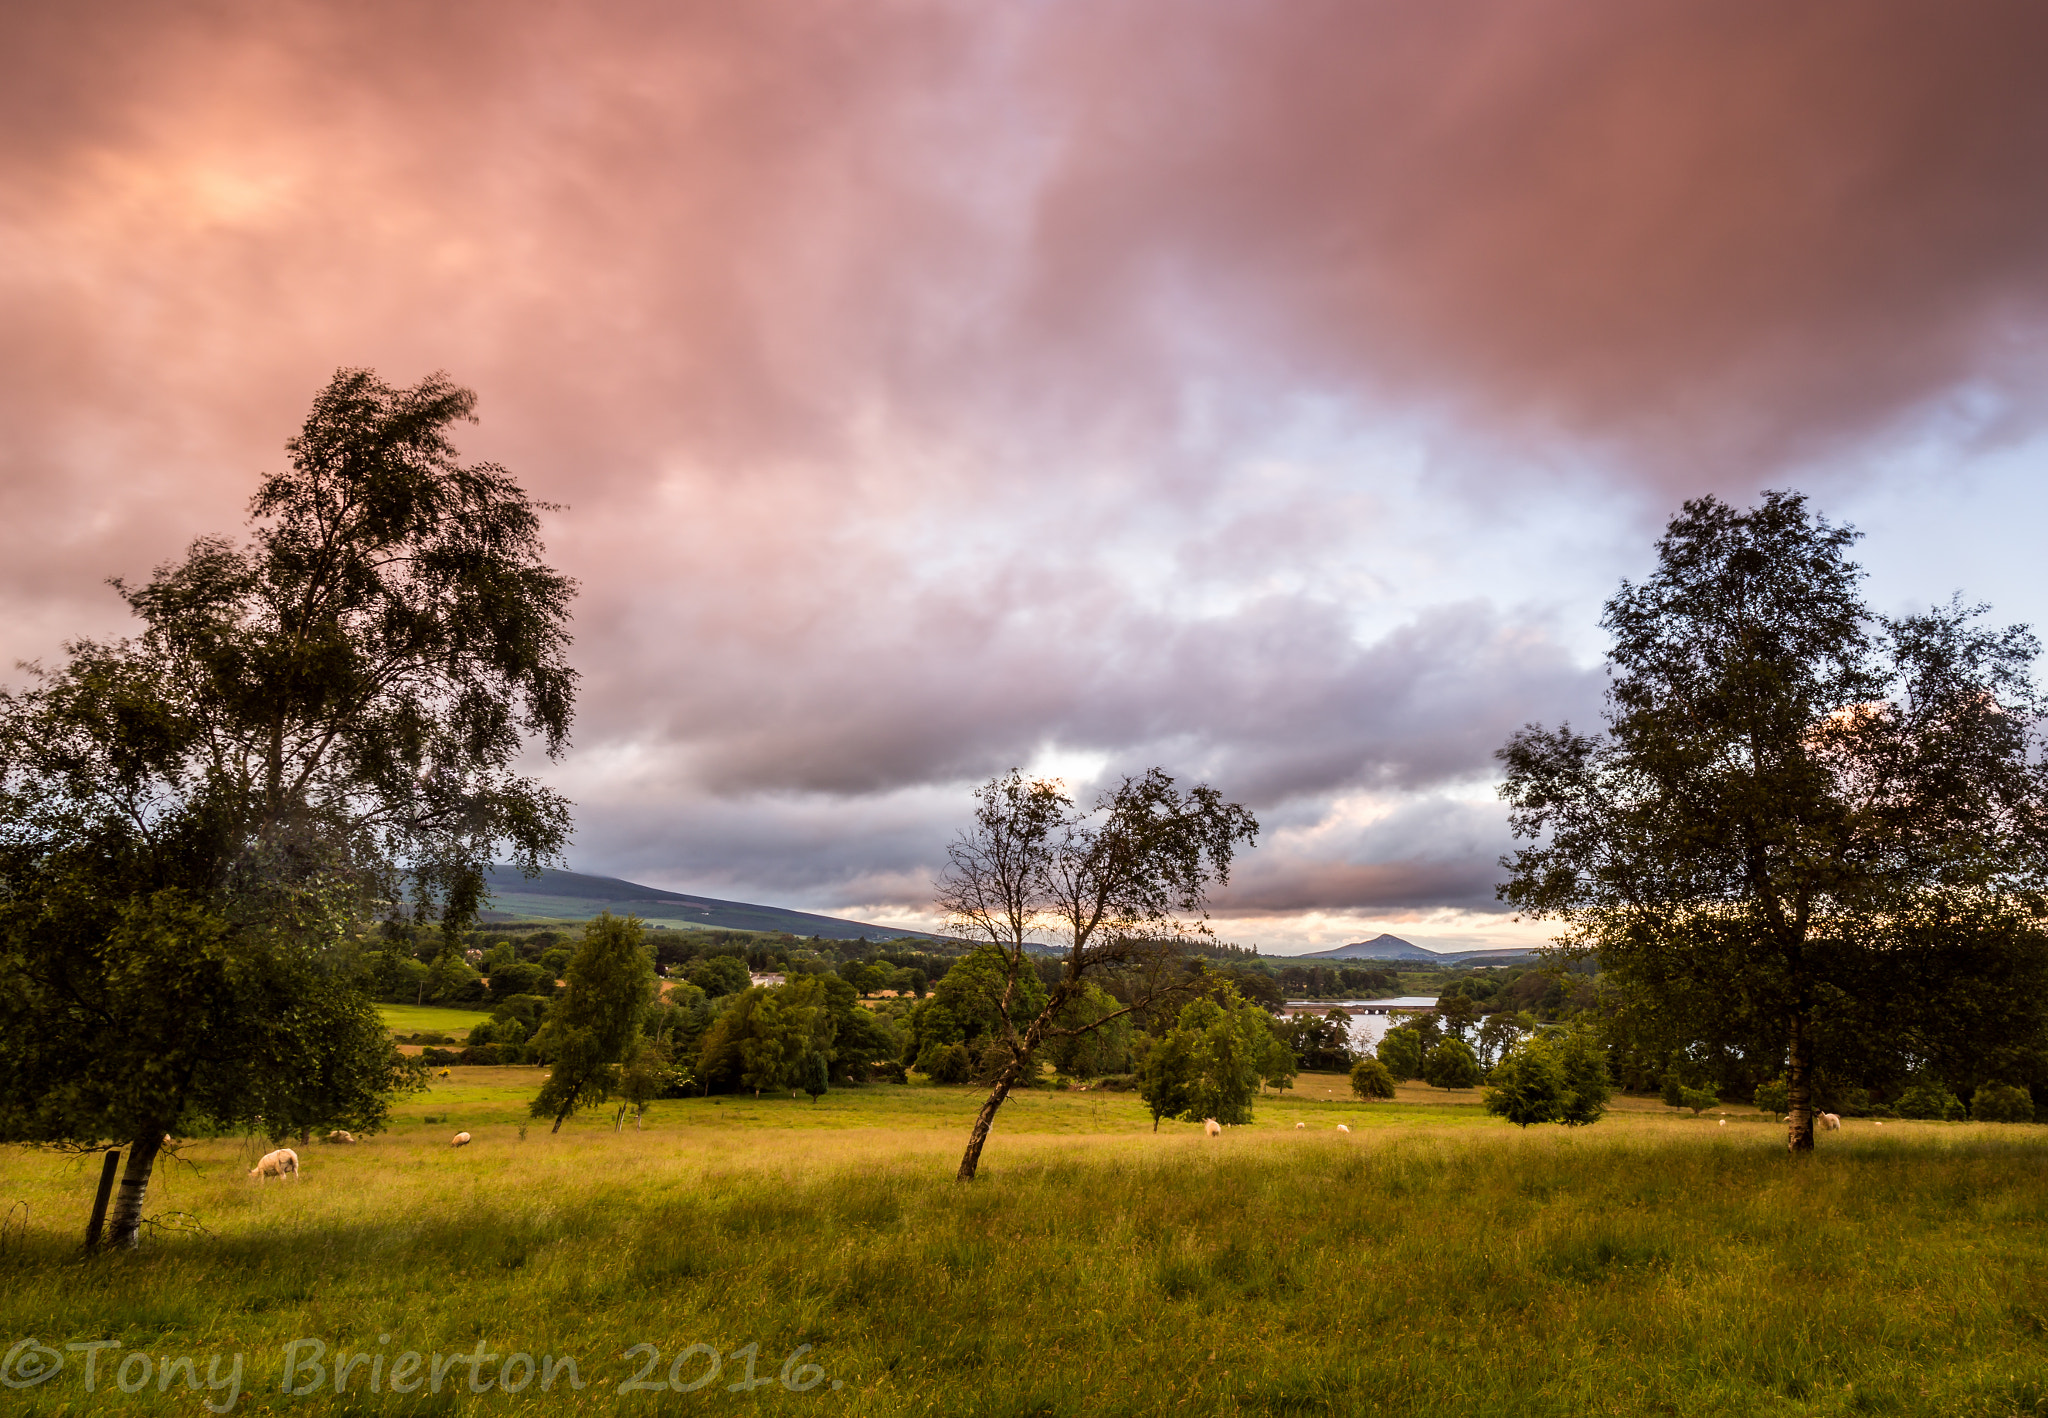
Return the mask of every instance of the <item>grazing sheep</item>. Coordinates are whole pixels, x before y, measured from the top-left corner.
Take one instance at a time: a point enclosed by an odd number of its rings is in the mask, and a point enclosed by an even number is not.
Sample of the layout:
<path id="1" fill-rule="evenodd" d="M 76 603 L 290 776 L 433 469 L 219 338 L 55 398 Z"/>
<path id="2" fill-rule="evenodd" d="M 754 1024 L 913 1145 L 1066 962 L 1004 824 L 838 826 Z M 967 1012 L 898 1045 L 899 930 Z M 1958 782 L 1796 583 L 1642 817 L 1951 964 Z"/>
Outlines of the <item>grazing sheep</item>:
<path id="1" fill-rule="evenodd" d="M 456 1134 L 451 1141 L 451 1145 L 458 1148 L 469 1144 L 471 1140 L 471 1136 L 467 1131 L 463 1131 Z"/>
<path id="2" fill-rule="evenodd" d="M 1298 1121 L 1295 1125 L 1295 1129 L 1305 1129 L 1305 1122 Z"/>
<path id="3" fill-rule="evenodd" d="M 1840 1131 L 1841 1121 L 1839 1116 L 1833 1113 L 1821 1113 L 1818 1120 L 1825 1131 Z"/>
<path id="4" fill-rule="evenodd" d="M 1727 1120 L 1723 1118 L 1718 1120 L 1718 1126 L 1727 1126 Z"/>
<path id="5" fill-rule="evenodd" d="M 1206 1118 L 1204 1122 L 1205 1134 L 1209 1137 L 1217 1137 L 1221 1135 L 1222 1127 L 1215 1118 Z"/>
<path id="6" fill-rule="evenodd" d="M 1883 1126 L 1883 1122 L 1880 1120 L 1874 1121 L 1873 1126 L 1877 1126 L 1879 1127 Z"/>
<path id="7" fill-rule="evenodd" d="M 1349 1126 L 1341 1123 L 1336 1125 L 1338 1131 L 1348 1134 L 1350 1131 Z"/>
<path id="8" fill-rule="evenodd" d="M 263 1180 L 275 1176 L 289 1177 L 294 1180 L 299 1170 L 299 1160 L 296 1152 L 288 1147 L 267 1153 L 248 1174 Z"/>
<path id="9" fill-rule="evenodd" d="M 337 1129 L 326 1135 L 325 1142 L 333 1144 L 355 1144 L 357 1140 L 352 1133 L 345 1130 Z"/>

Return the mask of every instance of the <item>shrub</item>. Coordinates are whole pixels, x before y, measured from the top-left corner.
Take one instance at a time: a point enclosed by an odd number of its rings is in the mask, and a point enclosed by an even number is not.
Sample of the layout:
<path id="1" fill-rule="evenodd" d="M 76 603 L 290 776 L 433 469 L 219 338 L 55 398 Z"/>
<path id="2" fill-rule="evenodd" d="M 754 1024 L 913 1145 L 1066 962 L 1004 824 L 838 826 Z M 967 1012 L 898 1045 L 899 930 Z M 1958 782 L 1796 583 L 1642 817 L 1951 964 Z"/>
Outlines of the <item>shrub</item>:
<path id="1" fill-rule="evenodd" d="M 1759 1085 L 1755 1091 L 1753 1101 L 1759 1111 L 1780 1116 L 1784 1115 L 1789 1109 L 1789 1085 L 1785 1079 L 1779 1078 Z"/>
<path id="2" fill-rule="evenodd" d="M 1660 1093 L 1661 1100 L 1667 1107 L 1680 1108 L 1685 1106 L 1683 1096 L 1686 1085 L 1675 1071 L 1667 1071 L 1663 1077 Z"/>
<path id="3" fill-rule="evenodd" d="M 1707 1108 L 1716 1106 L 1719 1100 L 1717 1094 L 1709 1089 L 1697 1089 L 1686 1087 L 1681 1089 L 1681 1106 L 1690 1109 L 1696 1117 Z"/>
<path id="4" fill-rule="evenodd" d="M 1363 1101 L 1392 1099 L 1395 1095 L 1395 1080 L 1386 1066 L 1376 1057 L 1366 1056 L 1357 1060 L 1349 1073 L 1352 1091 Z"/>
<path id="5" fill-rule="evenodd" d="M 1979 1122 L 2024 1123 L 2034 1121 L 2035 1109 L 2030 1095 L 2025 1089 L 2003 1084 L 1988 1084 L 1979 1088 L 1973 1097 L 1970 1110 L 1972 1119 Z"/>
<path id="6" fill-rule="evenodd" d="M 1419 1033 L 1407 1028 L 1394 1028 L 1382 1038 L 1376 1048 L 1377 1057 L 1397 1080 L 1411 1079 L 1420 1076 L 1422 1063 Z"/>
<path id="7" fill-rule="evenodd" d="M 933 1083 L 950 1085 L 966 1082 L 972 1075 L 974 1064 L 972 1057 L 964 1044 L 929 1044 L 916 1061 L 915 1067 Z"/>
<path id="8" fill-rule="evenodd" d="M 1902 1118 L 1924 1120 L 1959 1120 L 1965 1116 L 1963 1105 L 1941 1082 L 1930 1078 L 1923 1078 L 1913 1082 L 1897 1102 L 1898 1113 Z"/>
<path id="9" fill-rule="evenodd" d="M 897 1084 L 907 1083 L 907 1071 L 904 1064 L 897 1060 L 890 1059 L 874 1062 L 871 1067 L 872 1075 L 879 1081 Z"/>

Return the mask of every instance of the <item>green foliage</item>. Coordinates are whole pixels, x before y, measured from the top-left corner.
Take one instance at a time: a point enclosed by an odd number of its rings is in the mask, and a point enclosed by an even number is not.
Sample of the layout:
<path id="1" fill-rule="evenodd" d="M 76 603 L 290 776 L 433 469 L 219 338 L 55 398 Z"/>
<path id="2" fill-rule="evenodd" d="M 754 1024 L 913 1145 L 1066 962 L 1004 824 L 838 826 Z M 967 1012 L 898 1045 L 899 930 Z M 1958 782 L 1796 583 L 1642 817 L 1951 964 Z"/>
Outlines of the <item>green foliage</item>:
<path id="1" fill-rule="evenodd" d="M 1487 1111 L 1522 1127 L 1560 1121 L 1564 1113 L 1566 1088 L 1563 1068 L 1554 1051 L 1537 1040 L 1527 1040 L 1509 1048 L 1489 1075 L 1483 1103 Z"/>
<path id="2" fill-rule="evenodd" d="M 2039 892 L 2048 878 L 2048 778 L 2038 770 L 2044 709 L 2031 669 L 2038 647 L 2026 631 L 1988 629 L 1963 601 L 1894 620 L 1874 614 L 1859 596 L 1860 571 L 1847 557 L 1856 533 L 1812 514 L 1798 493 L 1771 492 L 1746 512 L 1709 497 L 1687 502 L 1659 544 L 1656 571 L 1610 599 L 1601 624 L 1612 636 L 1605 736 L 1529 727 L 1500 750 L 1514 835 L 1532 843 L 1513 854 L 1502 896 L 1529 915 L 1565 922 L 1568 949 L 1597 956 L 1622 1012 L 1653 1023 L 1670 1046 L 1779 1065 L 1795 1090 L 1844 1069 L 1873 1081 L 1933 1059 L 1959 1077 L 2039 1053 L 2048 1022 L 2048 951 L 2041 950 Z"/>
<path id="3" fill-rule="evenodd" d="M 1790 1107 L 1789 1084 L 1784 1078 L 1778 1078 L 1759 1085 L 1753 1096 L 1753 1103 L 1759 1111 L 1776 1116 L 1783 1116 Z"/>
<path id="4" fill-rule="evenodd" d="M 1552 1122 L 1573 1126 L 1590 1125 L 1603 1116 L 1613 1089 L 1603 1054 L 1589 1029 L 1559 1029 L 1524 1041 L 1508 1051 L 1489 1076 L 1484 1100 L 1487 1111 L 1523 1126 Z"/>
<path id="5" fill-rule="evenodd" d="M 1132 1029 L 1130 1017 L 1115 998 L 1091 981 L 1063 1008 L 1054 1023 L 1080 1032 L 1055 1036 L 1044 1045 L 1043 1054 L 1056 1070 L 1075 1079 L 1086 1080 L 1106 1074 L 1123 1072 L 1129 1067 Z"/>
<path id="6" fill-rule="evenodd" d="M 1323 1017 L 1306 1011 L 1295 1014 L 1273 1025 L 1276 1036 L 1286 1045 L 1297 1061 L 1299 1067 L 1313 1071 L 1332 1072 L 1348 1069 L 1352 1061 L 1350 1041 L 1349 1017 L 1341 1011 L 1333 1010 Z"/>
<path id="7" fill-rule="evenodd" d="M 2031 1096 L 2025 1089 L 2003 1084 L 1987 1084 L 1978 1088 L 1971 1101 L 1970 1116 L 1975 1122 L 2026 1123 L 2034 1121 L 2035 1109 Z"/>
<path id="8" fill-rule="evenodd" d="M 1482 1076 L 1477 1060 L 1471 1048 L 1460 1038 L 1453 1036 L 1444 1039 L 1431 1050 L 1424 1066 L 1424 1079 L 1434 1087 L 1446 1089 L 1470 1089 L 1478 1086 Z"/>
<path id="9" fill-rule="evenodd" d="M 714 999 L 736 994 L 749 988 L 750 976 L 745 962 L 733 956 L 719 955 L 700 959 L 690 967 L 685 978 L 709 997 Z"/>
<path id="10" fill-rule="evenodd" d="M 1350 1071 L 1350 1084 L 1353 1092 L 1361 1101 L 1392 1100 L 1396 1094 L 1396 1082 L 1386 1065 L 1375 1057 L 1362 1057 L 1355 1062 Z"/>
<path id="11" fill-rule="evenodd" d="M 1376 1048 L 1376 1056 L 1398 1082 L 1420 1077 L 1422 1070 L 1422 1037 L 1414 1028 L 1400 1026 L 1389 1030 L 1382 1038 Z"/>
<path id="12" fill-rule="evenodd" d="M 935 1084 L 948 1085 L 968 1082 L 974 1070 L 974 1059 L 963 1043 L 929 1044 L 913 1066 Z"/>
<path id="13" fill-rule="evenodd" d="M 1221 999 L 1196 999 L 1183 1008 L 1173 1029 L 1150 1049 L 1140 1073 L 1140 1091 L 1156 1124 L 1160 1118 L 1213 1119 L 1227 1125 L 1249 1123 L 1261 1078 L 1261 1068 L 1273 1043 L 1266 1012 L 1226 989 Z"/>
<path id="14" fill-rule="evenodd" d="M 1919 1120 L 1952 1121 L 1963 1119 L 1966 1115 L 1965 1107 L 1944 1084 L 1934 1078 L 1924 1076 L 1913 1081 L 1898 1100 L 1896 1108 L 1900 1118 Z"/>
<path id="15" fill-rule="evenodd" d="M 1717 1106 L 1719 1101 L 1718 1095 L 1712 1089 L 1698 1089 L 1685 1087 L 1681 1089 L 1681 1106 L 1690 1110 L 1696 1117 L 1707 1109 Z"/>
<path id="16" fill-rule="evenodd" d="M 653 993 L 652 963 L 638 918 L 618 918 L 607 912 L 589 922 L 566 970 L 565 985 L 533 1043 L 533 1052 L 553 1066 L 530 1110 L 534 1117 L 552 1117 L 555 1132 L 575 1109 L 599 1105 L 616 1091 L 621 1068 L 641 1038 L 641 1023 Z"/>
<path id="17" fill-rule="evenodd" d="M 827 984 L 847 988 L 835 977 L 805 976 L 776 987 L 755 986 L 730 999 L 704 1036 L 697 1073 L 706 1088 L 719 1092 L 738 1087 L 756 1092 L 795 1091 L 813 1070 L 812 1058 L 822 1058 L 828 1070 L 836 1055 L 839 1024 L 830 1007 Z"/>

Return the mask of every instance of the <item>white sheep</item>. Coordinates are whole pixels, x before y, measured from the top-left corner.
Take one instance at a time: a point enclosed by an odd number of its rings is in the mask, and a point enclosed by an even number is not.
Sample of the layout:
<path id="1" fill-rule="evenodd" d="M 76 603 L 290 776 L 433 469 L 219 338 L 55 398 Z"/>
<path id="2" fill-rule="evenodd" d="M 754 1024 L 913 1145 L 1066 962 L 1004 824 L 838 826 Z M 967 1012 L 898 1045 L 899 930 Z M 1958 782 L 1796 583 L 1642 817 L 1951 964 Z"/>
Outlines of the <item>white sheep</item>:
<path id="1" fill-rule="evenodd" d="M 353 1134 L 345 1130 L 337 1129 L 326 1135 L 325 1141 L 332 1144 L 353 1144 L 358 1141 Z"/>
<path id="2" fill-rule="evenodd" d="M 1305 1129 L 1305 1122 L 1298 1121 L 1295 1125 L 1295 1129 Z"/>
<path id="3" fill-rule="evenodd" d="M 451 1146 L 458 1148 L 470 1144 L 471 1136 L 466 1130 L 456 1134 L 451 1141 Z"/>
<path id="4" fill-rule="evenodd" d="M 1350 1132 L 1349 1126 L 1341 1123 L 1336 1125 L 1338 1131 L 1349 1134 Z"/>
<path id="5" fill-rule="evenodd" d="M 1820 1114 L 1818 1119 L 1825 1131 L 1839 1131 L 1841 1126 L 1840 1116 L 1830 1112 Z"/>
<path id="6" fill-rule="evenodd" d="M 1212 1117 L 1204 1120 L 1205 1134 L 1209 1137 L 1220 1137 L 1222 1130 L 1220 1123 Z"/>
<path id="7" fill-rule="evenodd" d="M 1725 1127 L 1727 1124 L 1727 1120 L 1724 1118 L 1718 1120 L 1718 1125 Z"/>
<path id="8" fill-rule="evenodd" d="M 248 1174 L 262 1180 L 275 1176 L 295 1178 L 299 1170 L 299 1160 L 295 1151 L 285 1147 L 266 1154 Z"/>

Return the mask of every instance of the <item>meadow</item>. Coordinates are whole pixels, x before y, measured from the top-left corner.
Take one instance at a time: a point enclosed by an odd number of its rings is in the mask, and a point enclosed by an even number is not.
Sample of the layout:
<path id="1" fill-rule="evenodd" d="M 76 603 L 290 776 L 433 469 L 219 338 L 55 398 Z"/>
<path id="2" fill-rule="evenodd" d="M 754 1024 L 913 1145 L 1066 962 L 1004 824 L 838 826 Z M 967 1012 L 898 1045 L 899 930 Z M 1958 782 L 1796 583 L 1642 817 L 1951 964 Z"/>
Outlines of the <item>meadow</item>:
<path id="1" fill-rule="evenodd" d="M 304 1175 L 260 1184 L 244 1174 L 262 1144 L 245 1138 L 187 1142 L 165 1167 L 149 1207 L 164 1224 L 137 1253 L 83 1257 L 78 1246 L 94 1180 L 93 1160 L 0 1148 L 0 1345 L 35 1337 L 66 1366 L 36 1387 L 0 1390 L 8 1413 L 201 1412 L 226 1398 L 232 1355 L 246 1361 L 235 1413 L 2026 1413 L 2048 1411 L 2048 1128 L 1852 1122 L 1809 1159 L 1788 1160 L 1780 1128 L 1753 1112 L 1677 1115 L 1649 1100 L 1626 1099 L 1595 1128 L 1518 1130 L 1485 1116 L 1474 1095 L 1406 1086 L 1391 1105 L 1350 1101 L 1333 1075 L 1261 1102 L 1256 1123 L 1210 1140 L 1186 1123 L 1153 1130 L 1130 1093 L 1031 1091 L 1005 1108 L 972 1186 L 951 1181 L 977 1093 L 913 1083 L 802 1098 L 671 1100 L 614 1132 L 610 1112 L 582 1115 L 554 1136 L 524 1115 L 538 1070 L 458 1068 L 406 1103 L 391 1130 L 356 1146 L 303 1147 Z M 420 1354 L 416 1393 L 392 1393 L 399 1355 Z M 66 1344 L 119 1341 L 95 1353 L 96 1391 Z M 316 1363 L 281 1393 L 286 1346 Z M 43 1351 L 20 1349 L 5 1376 L 20 1382 Z M 218 1354 L 221 1391 L 187 1388 Z"/>

